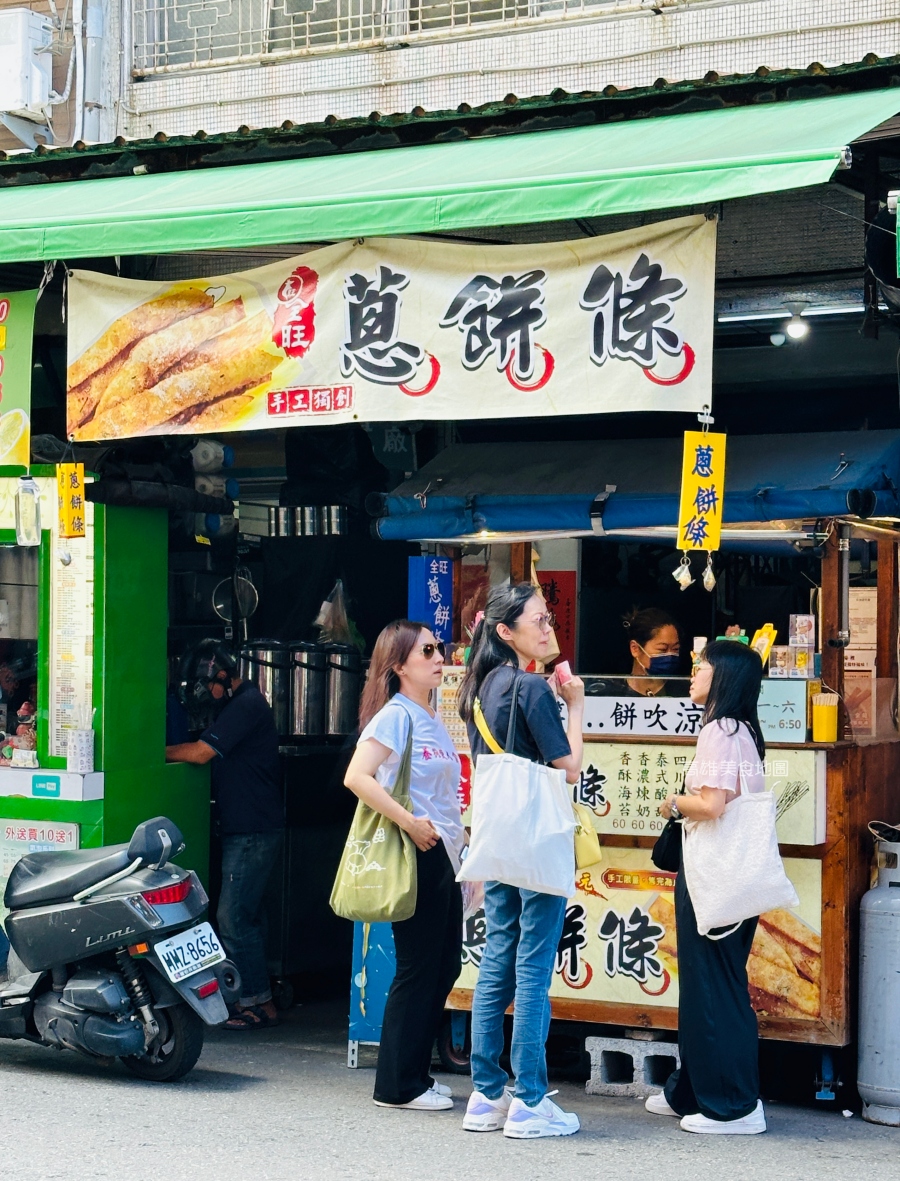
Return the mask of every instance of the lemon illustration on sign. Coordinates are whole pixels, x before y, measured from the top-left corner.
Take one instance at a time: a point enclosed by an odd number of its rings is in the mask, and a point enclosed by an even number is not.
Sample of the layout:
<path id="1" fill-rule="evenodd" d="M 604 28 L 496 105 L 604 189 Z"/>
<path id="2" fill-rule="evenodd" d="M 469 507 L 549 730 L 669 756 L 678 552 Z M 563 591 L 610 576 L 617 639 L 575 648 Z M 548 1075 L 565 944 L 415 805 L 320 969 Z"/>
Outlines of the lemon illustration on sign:
<path id="1" fill-rule="evenodd" d="M 30 461 L 28 456 L 21 457 L 16 453 L 22 450 L 21 444 L 28 426 L 28 416 L 21 408 L 15 408 L 4 414 L 0 415 L 0 463 L 19 463 L 26 464 Z"/>

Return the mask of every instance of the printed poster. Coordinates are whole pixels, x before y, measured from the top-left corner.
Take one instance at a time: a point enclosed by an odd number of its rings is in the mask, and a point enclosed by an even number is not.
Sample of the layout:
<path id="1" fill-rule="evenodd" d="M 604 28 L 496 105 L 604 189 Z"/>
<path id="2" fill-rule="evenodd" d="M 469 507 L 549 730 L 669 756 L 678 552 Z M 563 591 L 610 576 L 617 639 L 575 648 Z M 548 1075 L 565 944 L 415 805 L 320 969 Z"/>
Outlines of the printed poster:
<path id="1" fill-rule="evenodd" d="M 246 272 L 170 283 L 135 281 L 77 269 L 68 277 L 68 431 L 78 441 L 160 434 L 187 434 L 319 424 L 469 419 L 656 410 L 696 412 L 711 401 L 716 221 L 693 216 L 574 242 L 507 246 L 483 246 L 398 238 L 345 241 Z"/>
<path id="2" fill-rule="evenodd" d="M 651 862 L 649 849 L 603 848 L 603 861 L 589 871 L 579 871 L 576 894 L 568 901 L 563 932 L 557 950 L 551 997 L 676 1009 L 679 983 L 674 898 L 675 875 L 658 870 Z M 772 911 L 760 919 L 748 964 L 751 999 L 757 1013 L 812 1021 L 820 1016 L 821 938 L 821 861 L 787 858 L 783 864 L 801 899 L 798 909 Z M 462 972 L 456 987 L 474 988 L 485 944 L 485 919 L 482 911 L 465 923 Z"/>
<path id="3" fill-rule="evenodd" d="M 0 295 L 0 466 L 27 466 L 30 462 L 30 423 L 33 325 L 37 292 L 24 291 Z"/>

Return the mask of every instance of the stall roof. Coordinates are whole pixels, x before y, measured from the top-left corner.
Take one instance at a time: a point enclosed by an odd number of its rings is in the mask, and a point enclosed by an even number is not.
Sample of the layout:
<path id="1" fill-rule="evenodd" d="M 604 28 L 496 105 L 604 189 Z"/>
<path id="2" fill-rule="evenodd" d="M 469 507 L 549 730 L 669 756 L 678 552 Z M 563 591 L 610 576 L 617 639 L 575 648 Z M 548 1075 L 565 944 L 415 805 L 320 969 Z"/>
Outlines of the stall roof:
<path id="1" fill-rule="evenodd" d="M 375 526 L 382 539 L 454 540 L 527 533 L 576 536 L 617 535 L 627 530 L 673 528 L 677 522 L 682 459 L 680 439 L 635 439 L 593 442 L 470 444 L 452 445 L 384 499 L 383 512 Z M 868 431 L 781 435 L 735 436 L 728 439 L 723 523 L 758 523 L 852 515 L 900 518 L 900 431 Z"/>
<path id="2" fill-rule="evenodd" d="M 539 140 L 527 134 L 237 166 L 0 189 L 0 262 L 161 253 L 540 222 L 693 205 L 822 183 L 831 177 L 847 144 L 900 110 L 900 91 L 892 88 L 793 101 L 788 119 L 780 102 L 541 132 Z"/>

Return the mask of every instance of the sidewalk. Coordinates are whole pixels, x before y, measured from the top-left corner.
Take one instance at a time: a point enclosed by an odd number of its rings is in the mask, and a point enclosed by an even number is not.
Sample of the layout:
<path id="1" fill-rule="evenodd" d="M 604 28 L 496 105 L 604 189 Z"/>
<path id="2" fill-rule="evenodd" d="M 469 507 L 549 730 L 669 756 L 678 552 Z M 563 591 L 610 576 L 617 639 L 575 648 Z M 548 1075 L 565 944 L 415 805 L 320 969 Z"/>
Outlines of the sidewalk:
<path id="1" fill-rule="evenodd" d="M 99 1067 L 72 1052 L 60 1053 L 23 1043 L 0 1042 L 0 1121 L 5 1175 L 18 1181 L 286 1181 L 678 1181 L 753 1181 L 818 1181 L 893 1174 L 900 1145 L 900 1132 L 809 1108 L 769 1106 L 769 1133 L 756 1138 L 700 1137 L 681 1132 L 674 1120 L 646 1115 L 639 1101 L 591 1097 L 575 1084 L 561 1084 L 558 1101 L 581 1116 L 583 1132 L 567 1139 L 514 1143 L 497 1134 L 475 1135 L 461 1131 L 461 1116 L 470 1086 L 468 1077 L 440 1075 L 459 1095 L 456 1112 L 429 1114 L 379 1109 L 371 1103 L 374 1051 L 362 1051 L 362 1068 L 347 1070 L 342 1006 L 314 1004 L 291 1010 L 280 1028 L 253 1034 L 210 1033 L 199 1065 L 184 1081 L 167 1087 L 134 1080 L 120 1067 Z"/>

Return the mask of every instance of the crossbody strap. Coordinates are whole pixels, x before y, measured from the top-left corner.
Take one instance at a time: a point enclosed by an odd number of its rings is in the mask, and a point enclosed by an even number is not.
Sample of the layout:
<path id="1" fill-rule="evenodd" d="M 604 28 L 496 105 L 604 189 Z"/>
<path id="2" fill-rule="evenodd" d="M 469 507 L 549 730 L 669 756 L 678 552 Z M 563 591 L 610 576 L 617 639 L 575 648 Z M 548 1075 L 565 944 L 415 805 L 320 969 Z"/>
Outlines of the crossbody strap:
<path id="1" fill-rule="evenodd" d="M 473 706 L 473 718 L 479 733 L 492 753 L 501 754 L 507 751 L 514 751 L 515 730 L 517 721 L 519 678 L 514 674 L 513 692 L 510 710 L 510 717 L 507 734 L 506 750 L 499 744 L 488 726 L 479 698 L 475 699 Z"/>

